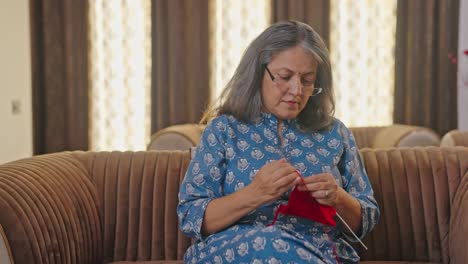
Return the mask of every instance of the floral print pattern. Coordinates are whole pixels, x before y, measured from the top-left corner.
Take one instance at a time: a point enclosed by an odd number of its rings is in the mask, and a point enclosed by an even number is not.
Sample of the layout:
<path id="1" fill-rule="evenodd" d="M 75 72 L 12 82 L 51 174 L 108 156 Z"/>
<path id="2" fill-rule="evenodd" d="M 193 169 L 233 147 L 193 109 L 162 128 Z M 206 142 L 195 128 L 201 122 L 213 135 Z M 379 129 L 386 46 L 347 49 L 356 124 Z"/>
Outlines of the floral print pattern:
<path id="1" fill-rule="evenodd" d="M 251 124 L 238 121 L 233 116 L 223 115 L 214 119 L 208 124 L 196 149 L 179 192 L 178 215 L 181 231 L 197 240 L 185 253 L 185 263 L 262 263 L 266 264 L 283 263 L 336 263 L 337 259 L 341 263 L 356 263 L 360 258 L 348 242 L 356 240 L 344 233 L 345 227 L 337 221 L 338 225 L 334 228 L 306 219 L 280 214 L 274 226 L 269 226 L 279 205 L 287 203 L 290 191 L 276 201 L 262 206 L 246 215 L 235 224 L 224 230 L 206 237 L 201 235 L 201 227 L 205 210 L 211 200 L 236 192 L 251 183 L 257 173 L 266 163 L 286 157 L 290 163 L 306 178 L 325 171 L 333 174 L 338 184 L 358 200 L 362 209 L 362 226 L 358 236 L 363 237 L 375 226 L 379 217 L 379 210 L 373 195 L 373 191 L 364 168 L 353 136 L 343 123 L 335 119 L 330 129 L 319 133 L 307 133 L 300 130 L 297 120 L 285 120 L 278 132 L 278 119 L 268 113 L 263 113 L 260 118 Z M 282 134 L 283 142 L 281 146 L 278 133 Z"/>

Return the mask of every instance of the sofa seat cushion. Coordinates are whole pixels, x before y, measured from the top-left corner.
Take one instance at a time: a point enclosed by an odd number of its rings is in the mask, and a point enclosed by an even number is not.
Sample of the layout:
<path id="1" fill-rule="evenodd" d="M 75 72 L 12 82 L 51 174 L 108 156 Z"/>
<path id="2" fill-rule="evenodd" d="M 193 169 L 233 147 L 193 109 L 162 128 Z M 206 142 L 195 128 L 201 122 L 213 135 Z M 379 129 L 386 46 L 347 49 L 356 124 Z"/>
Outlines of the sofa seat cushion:
<path id="1" fill-rule="evenodd" d="M 124 261 L 112 262 L 108 264 L 182 264 L 184 263 L 183 260 L 160 260 L 156 261 Z"/>
<path id="2" fill-rule="evenodd" d="M 387 261 L 381 260 L 383 261 L 362 261 L 358 263 L 365 264 L 441 264 L 438 262 L 424 262 L 416 261 L 418 262 L 408 261 Z"/>
<path id="3" fill-rule="evenodd" d="M 135 262 L 131 261 L 126 261 L 112 262 L 112 264 L 183 264 L 183 260 L 162 260 L 160 261 L 139 261 Z M 440 263 L 428 262 L 417 262 L 397 261 L 364 261 L 359 263 L 364 264 L 438 264 Z"/>

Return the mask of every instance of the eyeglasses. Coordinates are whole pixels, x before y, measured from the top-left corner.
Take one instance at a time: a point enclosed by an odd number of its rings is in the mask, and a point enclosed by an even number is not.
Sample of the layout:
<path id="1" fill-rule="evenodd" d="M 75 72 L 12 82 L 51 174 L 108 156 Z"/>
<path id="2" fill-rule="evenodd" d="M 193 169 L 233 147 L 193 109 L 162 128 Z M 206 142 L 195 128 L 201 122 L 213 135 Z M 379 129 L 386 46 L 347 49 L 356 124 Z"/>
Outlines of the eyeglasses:
<path id="1" fill-rule="evenodd" d="M 301 79 L 302 91 L 303 94 L 307 96 L 315 96 L 321 93 L 324 90 L 320 87 L 314 87 L 315 84 L 314 81 L 309 81 L 306 79 Z M 288 77 L 274 76 L 269 69 L 266 64 L 264 66 L 271 79 L 281 90 L 286 91 L 289 89 L 287 85 L 286 84 L 291 81 L 291 77 Z"/>

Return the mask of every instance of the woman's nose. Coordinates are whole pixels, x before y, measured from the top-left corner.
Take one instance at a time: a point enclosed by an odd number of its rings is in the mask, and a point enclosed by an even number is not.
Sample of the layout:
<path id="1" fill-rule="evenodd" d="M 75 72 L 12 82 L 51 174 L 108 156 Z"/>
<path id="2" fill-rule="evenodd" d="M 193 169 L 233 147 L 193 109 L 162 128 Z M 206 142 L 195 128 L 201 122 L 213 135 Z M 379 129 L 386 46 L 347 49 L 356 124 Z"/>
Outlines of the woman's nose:
<path id="1" fill-rule="evenodd" d="M 302 85 L 300 81 L 300 78 L 291 78 L 290 86 L 289 88 L 289 92 L 294 95 L 301 95 L 302 93 Z"/>

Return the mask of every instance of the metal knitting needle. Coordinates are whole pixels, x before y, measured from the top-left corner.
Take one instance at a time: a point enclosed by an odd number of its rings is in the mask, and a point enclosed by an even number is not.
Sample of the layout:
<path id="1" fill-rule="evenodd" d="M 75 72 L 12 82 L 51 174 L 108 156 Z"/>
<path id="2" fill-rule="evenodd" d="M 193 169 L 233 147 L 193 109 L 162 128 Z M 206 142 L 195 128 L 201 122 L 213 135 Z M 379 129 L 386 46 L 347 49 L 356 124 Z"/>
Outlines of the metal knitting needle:
<path id="1" fill-rule="evenodd" d="M 364 243 L 362 241 L 353 231 L 349 226 L 345 220 L 336 212 L 336 214 L 341 221 L 342 222 L 343 222 L 348 229 L 352 234 L 365 249 L 368 250 L 368 249 Z M 296 169 L 295 171 L 300 177 L 301 182 L 304 184 L 305 184 L 302 174 Z"/>
<path id="2" fill-rule="evenodd" d="M 346 222 L 338 213 L 337 211 L 336 214 L 338 217 L 345 225 L 352 234 L 365 249 L 368 250 L 368 248 L 366 246 L 353 231 Z"/>

